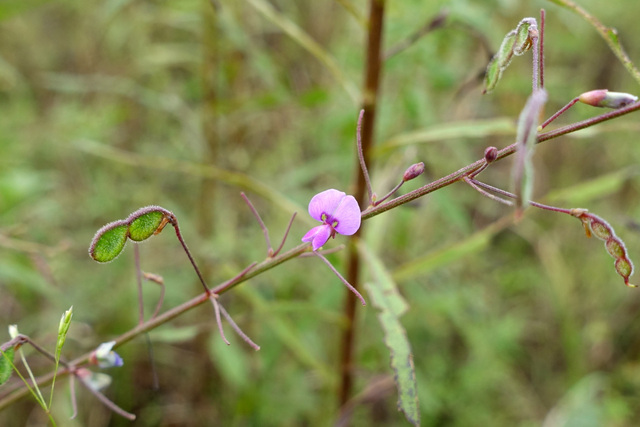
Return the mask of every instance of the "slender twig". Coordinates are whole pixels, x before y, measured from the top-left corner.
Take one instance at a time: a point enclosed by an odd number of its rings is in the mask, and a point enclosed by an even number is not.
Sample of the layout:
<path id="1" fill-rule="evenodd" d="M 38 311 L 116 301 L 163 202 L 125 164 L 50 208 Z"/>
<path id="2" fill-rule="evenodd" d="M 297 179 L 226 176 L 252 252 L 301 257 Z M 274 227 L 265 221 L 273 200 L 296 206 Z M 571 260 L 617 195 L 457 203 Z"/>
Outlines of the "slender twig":
<path id="1" fill-rule="evenodd" d="M 297 214 L 298 213 L 294 212 L 290 220 L 286 229 L 283 237 L 280 244 L 276 250 L 270 256 L 274 256 L 278 254 L 282 249 L 285 243 L 291 228 L 294 220 Z"/>
<path id="2" fill-rule="evenodd" d="M 136 244 L 134 244 L 134 259 L 136 274 L 136 278 L 138 293 L 138 313 L 139 317 L 138 324 L 142 324 L 144 321 L 144 305 L 143 301 L 142 278 L 142 273 L 140 265 L 139 246 Z"/>
<path id="3" fill-rule="evenodd" d="M 539 35 L 537 27 L 533 33 L 530 29 L 530 35 L 532 42 L 532 93 L 535 93 L 541 87 L 539 74 L 540 72 L 540 56 L 539 39 Z"/>
<path id="4" fill-rule="evenodd" d="M 514 194 L 498 188 L 492 186 L 483 182 L 475 180 L 471 180 L 476 187 L 475 188 L 481 187 L 489 191 L 514 199 L 518 196 Z M 570 209 L 560 208 L 532 201 L 529 201 L 529 205 L 545 210 L 572 215 L 572 210 Z"/>
<path id="5" fill-rule="evenodd" d="M 126 411 L 118 406 L 113 402 L 106 397 L 105 395 L 94 389 L 88 384 L 84 380 L 82 377 L 76 374 L 79 381 L 82 385 L 107 407 L 113 412 L 119 415 L 132 421 L 136 419 L 135 415 Z"/>
<path id="6" fill-rule="evenodd" d="M 361 294 L 357 291 L 355 287 L 350 284 L 333 266 L 329 260 L 328 260 L 321 254 L 317 251 L 312 252 L 323 261 L 331 270 L 343 283 L 360 301 L 364 307 L 367 304 Z"/>
<path id="7" fill-rule="evenodd" d="M 77 399 L 75 385 L 75 375 L 71 375 L 69 383 L 70 387 L 71 403 L 73 412 L 70 418 L 71 419 L 75 419 L 78 413 Z"/>
<path id="8" fill-rule="evenodd" d="M 552 122 L 562 114 L 565 112 L 579 101 L 579 97 L 576 97 L 571 101 L 555 113 L 540 125 L 540 129 L 544 129 L 546 126 Z"/>
<path id="9" fill-rule="evenodd" d="M 209 298 L 212 304 L 214 309 L 216 322 L 219 332 L 220 335 L 224 342 L 228 345 L 230 345 L 230 342 L 226 339 L 222 325 L 220 314 L 220 305 L 217 301 L 217 295 L 213 294 L 211 294 Z"/>
<path id="10" fill-rule="evenodd" d="M 274 251 L 273 250 L 269 236 L 268 230 L 260 216 L 258 212 L 243 191 L 240 194 L 243 199 L 248 206 L 258 223 L 263 232 L 266 243 L 268 256 L 272 256 Z"/>
<path id="11" fill-rule="evenodd" d="M 417 189 L 376 206 L 368 208 L 362 212 L 362 219 L 366 220 L 389 210 L 410 202 L 425 195 L 450 185 L 479 170 L 486 164 L 486 160 L 483 158 L 437 180 Z M 546 132 L 538 134 L 537 139 L 537 143 L 541 143 L 603 122 L 640 110 L 640 100 L 629 105 L 589 119 Z M 513 154 L 517 148 L 515 143 L 499 150 L 496 161 Z"/>
<path id="12" fill-rule="evenodd" d="M 403 180 L 398 184 L 384 196 L 378 200 L 376 200 L 372 203 L 373 207 L 383 202 L 393 195 L 404 183 L 405 181 Z"/>
<path id="13" fill-rule="evenodd" d="M 409 48 L 422 38 L 431 32 L 444 26 L 444 25 L 449 15 L 449 10 L 442 10 L 436 16 L 427 22 L 420 28 L 408 37 L 389 49 L 384 55 L 384 61 L 385 61 Z"/>
<path id="14" fill-rule="evenodd" d="M 544 42 L 545 22 L 546 14 L 545 9 L 540 9 L 540 20 L 539 43 L 539 78 L 540 88 L 544 90 Z"/>
<path id="15" fill-rule="evenodd" d="M 177 218 L 173 214 L 169 219 L 169 220 L 174 228 L 177 237 L 189 259 L 193 267 L 196 272 L 201 283 L 206 293 L 210 293 L 210 290 L 205 281 L 186 244 L 186 243 L 182 237 L 178 224 Z"/>
<path id="16" fill-rule="evenodd" d="M 488 192 L 479 186 L 477 181 L 469 177 L 464 177 L 464 181 L 472 187 L 477 191 L 486 197 L 490 198 L 490 199 L 508 206 L 513 206 L 514 204 L 512 201 L 506 200 L 496 196 Z"/>
<path id="17" fill-rule="evenodd" d="M 222 314 L 227 320 L 232 327 L 239 336 L 256 351 L 260 350 L 260 346 L 253 342 L 240 328 L 233 320 L 221 304 L 219 307 Z"/>
<path id="18" fill-rule="evenodd" d="M 254 262 L 249 265 L 250 266 L 245 267 L 242 271 L 232 278 L 218 286 L 211 291 L 212 294 L 220 294 L 237 283 L 253 268 L 258 264 Z"/>
<path id="19" fill-rule="evenodd" d="M 356 137 L 357 143 L 357 151 L 363 178 L 365 182 L 367 191 L 369 196 L 369 203 L 373 203 L 374 194 L 370 180 L 369 174 L 367 169 L 363 147 L 362 140 L 362 124 L 365 111 L 366 110 L 362 109 L 359 114 L 357 125 Z"/>

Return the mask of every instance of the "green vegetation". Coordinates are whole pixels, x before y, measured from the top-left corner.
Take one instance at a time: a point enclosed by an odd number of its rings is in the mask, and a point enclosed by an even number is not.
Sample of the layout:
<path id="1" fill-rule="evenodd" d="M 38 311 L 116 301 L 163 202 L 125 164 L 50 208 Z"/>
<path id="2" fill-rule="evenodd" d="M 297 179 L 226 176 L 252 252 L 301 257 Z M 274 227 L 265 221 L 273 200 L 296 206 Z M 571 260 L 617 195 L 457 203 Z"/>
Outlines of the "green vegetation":
<path id="1" fill-rule="evenodd" d="M 7 325 L 14 324 L 42 346 L 55 351 L 59 314 L 73 305 L 73 318 L 61 353 L 66 362 L 133 328 L 139 322 L 134 251 L 125 249 L 117 261 L 100 266 L 86 252 L 97 229 L 146 205 L 161 205 L 179 217 L 181 231 L 210 286 L 226 281 L 266 253 L 262 232 L 239 192 L 247 193 L 277 243 L 294 211 L 299 212 L 284 250 L 294 247 L 315 222 L 305 212 L 311 196 L 330 187 L 349 192 L 356 172 L 355 133 L 365 57 L 367 4 L 363 1 L 226 0 L 144 1 L 5 0 L 0 7 L 0 344 L 9 340 Z M 640 355 L 639 290 L 625 287 L 601 241 L 587 238 L 580 221 L 565 215 L 528 208 L 519 222 L 513 222 L 513 209 L 488 199 L 461 182 L 364 222 L 367 264 L 363 264 L 365 307 L 357 306 L 352 426 L 409 425 L 398 406 L 385 333 L 403 325 L 413 353 L 421 426 L 635 426 L 640 418 Z M 482 73 L 506 34 L 524 18 L 547 10 L 544 85 L 548 93 L 545 118 L 580 94 L 597 88 L 640 95 L 640 86 L 597 28 L 556 1 L 472 0 L 386 2 L 384 51 L 396 47 L 447 7 L 446 23 L 384 62 L 370 174 L 379 196 L 394 186 L 411 163 L 425 162 L 425 174 L 403 185 L 402 194 L 482 158 L 486 146 L 502 148 L 515 141 L 517 119 L 531 92 L 531 52 L 514 58 L 491 94 L 482 95 Z M 316 257 L 294 259 L 231 289 L 218 300 L 262 350 L 255 352 L 223 322 L 230 347 L 218 335 L 211 304 L 205 304 L 150 332 L 153 358 L 143 335 L 117 349 L 125 365 L 106 371 L 113 379 L 105 394 L 126 411 L 136 414 L 138 426 L 258 425 L 267 426 L 332 425 L 339 417 L 339 353 L 346 289 Z M 568 208 L 584 208 L 606 219 L 624 241 L 630 258 L 640 263 L 640 132 L 638 112 L 535 146 L 533 200 Z M 203 290 L 172 230 L 139 244 L 142 271 L 162 276 L 166 290 L 163 312 L 197 296 Z M 79 387 L 77 419 L 73 419 L 67 377 L 56 379 L 51 413 L 59 426 L 132 426 Z M 594 18 L 617 29 L 614 46 L 620 41 L 630 59 L 640 64 L 640 2 L 577 0 Z M 46 425 L 47 415 L 29 396 L 0 411 L 0 426 Z M 512 157 L 490 164 L 481 180 L 510 191 Z M 397 285 L 407 311 L 368 302 L 391 282 Z M 603 110 L 578 103 L 548 127 L 556 127 L 600 114 Z M 25 345 L 22 349 L 36 375 L 53 371 L 52 362 Z M 153 282 L 144 282 L 146 319 L 152 314 L 161 291 Z M 326 256 L 340 272 L 348 270 L 345 251 Z M 159 218 L 144 218 L 139 239 L 148 237 Z M 14 376 L 0 388 L 0 399 L 19 379 Z M 121 249 L 128 238 L 121 233 L 109 242 Z M 326 248 L 350 242 L 341 235 Z M 377 317 L 390 316 L 384 331 Z"/>

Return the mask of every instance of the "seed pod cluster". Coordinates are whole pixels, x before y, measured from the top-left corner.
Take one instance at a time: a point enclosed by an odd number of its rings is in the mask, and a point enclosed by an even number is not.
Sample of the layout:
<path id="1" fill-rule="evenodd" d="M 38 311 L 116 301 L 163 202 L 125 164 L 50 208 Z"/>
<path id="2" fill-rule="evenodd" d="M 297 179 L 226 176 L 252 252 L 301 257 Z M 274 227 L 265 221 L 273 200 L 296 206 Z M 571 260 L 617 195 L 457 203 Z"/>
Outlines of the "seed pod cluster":
<path id="1" fill-rule="evenodd" d="M 494 55 L 487 68 L 485 75 L 483 93 L 489 93 L 495 88 L 503 73 L 510 63 L 514 55 L 519 56 L 530 50 L 537 41 L 539 37 L 536 18 L 523 18 L 516 28 L 508 33 L 503 40 L 498 52 Z"/>
<path id="2" fill-rule="evenodd" d="M 170 211 L 158 206 L 148 206 L 137 210 L 130 215 L 126 220 L 118 220 L 105 225 L 97 231 L 91 243 L 89 250 L 89 254 L 95 261 L 102 262 L 109 262 L 116 258 L 122 251 L 126 243 L 127 239 L 137 242 L 145 240 L 153 235 L 159 234 L 168 223 L 176 224 L 176 218 Z"/>
<path id="3" fill-rule="evenodd" d="M 630 287 L 638 287 L 629 282 L 629 278 L 633 273 L 634 267 L 632 261 L 628 257 L 626 248 L 622 240 L 617 237 L 612 227 L 603 219 L 594 214 L 590 213 L 585 209 L 576 208 L 571 210 L 571 215 L 581 220 L 588 238 L 592 235 L 605 242 L 605 247 L 608 253 L 615 259 L 614 266 L 618 274 L 623 277 L 625 284 Z"/>

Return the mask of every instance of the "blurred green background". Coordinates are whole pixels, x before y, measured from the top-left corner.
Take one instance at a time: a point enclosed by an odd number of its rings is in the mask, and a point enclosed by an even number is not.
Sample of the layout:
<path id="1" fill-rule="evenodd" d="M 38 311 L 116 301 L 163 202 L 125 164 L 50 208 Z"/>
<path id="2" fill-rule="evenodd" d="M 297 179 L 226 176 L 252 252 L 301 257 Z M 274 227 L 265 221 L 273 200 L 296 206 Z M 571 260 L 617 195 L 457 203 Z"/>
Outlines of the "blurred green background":
<path id="1" fill-rule="evenodd" d="M 333 71 L 259 11 L 266 0 L 237 1 L 63 0 L 1 0 L 0 5 L 0 329 L 0 341 L 9 340 L 6 327 L 11 324 L 52 350 L 61 313 L 73 304 L 75 314 L 63 355 L 70 359 L 134 327 L 138 318 L 132 247 L 109 265 L 99 265 L 86 256 L 89 243 L 97 228 L 152 203 L 176 213 L 185 238 L 211 285 L 229 279 L 249 263 L 266 257 L 262 233 L 238 193 L 245 190 L 264 218 L 274 242 L 279 240 L 294 209 L 299 212 L 287 248 L 295 246 L 310 224 L 305 210 L 310 196 L 329 187 L 350 191 L 355 175 L 355 126 L 359 107 L 336 75 L 360 89 L 364 64 L 366 1 L 268 1 L 279 14 L 306 32 L 337 64 Z M 624 286 L 600 240 L 586 238 L 580 222 L 565 215 L 531 210 L 515 225 L 510 211 L 460 183 L 364 223 L 367 241 L 394 275 L 411 308 L 402 320 L 413 349 L 423 426 L 635 426 L 640 418 L 640 293 Z M 268 272 L 222 296 L 225 308 L 262 349 L 255 353 L 226 327 L 229 347 L 218 337 L 211 307 L 202 306 L 150 333 L 159 389 L 153 390 L 153 371 L 145 340 L 140 338 L 119 349 L 126 365 L 108 372 L 114 379 L 106 395 L 139 418 L 133 424 L 113 414 L 86 392 L 79 393 L 79 415 L 73 421 L 67 381 L 58 384 L 52 412 L 61 426 L 333 425 L 337 417 L 338 355 L 345 287 L 316 259 L 297 259 Z M 639 93 L 637 85 L 590 26 L 574 14 L 547 1 L 491 0 L 387 1 L 384 44 L 390 49 L 447 8 L 447 24 L 385 62 L 371 174 L 378 195 L 394 185 L 409 164 L 424 160 L 427 176 L 405 185 L 404 192 L 477 160 L 489 144 L 501 148 L 513 142 L 515 121 L 530 92 L 531 54 L 516 58 L 493 94 L 482 96 L 478 77 L 505 34 L 523 18 L 547 8 L 546 57 L 547 116 L 582 92 L 598 88 Z M 536 152 L 536 200 L 564 207 L 584 207 L 608 220 L 626 244 L 632 259 L 640 260 L 638 117 L 633 115 L 539 145 Z M 356 393 L 384 384 L 358 400 L 352 425 L 407 425 L 397 407 L 387 352 L 373 306 L 358 307 Z M 201 288 L 173 234 L 165 232 L 140 246 L 143 270 L 163 276 L 167 287 L 165 310 L 194 297 Z M 640 62 L 639 2 L 578 1 L 605 24 L 615 26 L 630 57 Z M 29 397 L 0 412 L 0 426 L 45 425 L 43 411 Z M 509 190 L 511 158 L 491 166 L 480 178 Z M 558 120 L 562 125 L 604 112 L 580 104 Z M 149 282 L 145 286 L 147 313 L 152 312 L 160 290 Z M 48 361 L 26 349 L 36 373 L 52 369 Z M 330 256 L 339 271 L 345 271 L 343 253 Z"/>

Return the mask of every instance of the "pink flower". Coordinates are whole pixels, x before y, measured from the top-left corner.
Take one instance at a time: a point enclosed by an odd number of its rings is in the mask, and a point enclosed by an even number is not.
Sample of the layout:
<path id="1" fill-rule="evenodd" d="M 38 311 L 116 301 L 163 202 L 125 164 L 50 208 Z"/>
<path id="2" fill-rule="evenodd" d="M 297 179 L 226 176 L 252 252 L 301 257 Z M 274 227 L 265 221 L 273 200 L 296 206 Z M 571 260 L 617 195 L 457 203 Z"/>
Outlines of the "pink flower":
<path id="1" fill-rule="evenodd" d="M 323 223 L 313 228 L 306 233 L 302 239 L 303 242 L 312 242 L 312 247 L 315 252 L 325 244 L 330 237 L 334 239 L 336 232 L 345 235 L 353 235 L 359 229 L 361 222 L 361 212 L 356 199 L 352 196 L 348 196 L 343 192 L 333 189 L 329 189 L 318 194 L 313 197 L 309 204 L 308 210 L 311 217 Z"/>

